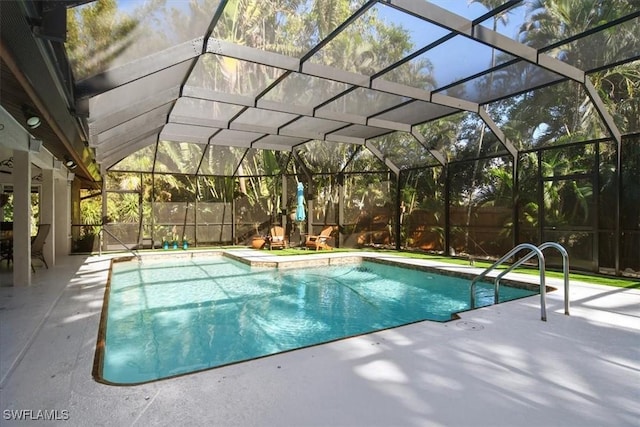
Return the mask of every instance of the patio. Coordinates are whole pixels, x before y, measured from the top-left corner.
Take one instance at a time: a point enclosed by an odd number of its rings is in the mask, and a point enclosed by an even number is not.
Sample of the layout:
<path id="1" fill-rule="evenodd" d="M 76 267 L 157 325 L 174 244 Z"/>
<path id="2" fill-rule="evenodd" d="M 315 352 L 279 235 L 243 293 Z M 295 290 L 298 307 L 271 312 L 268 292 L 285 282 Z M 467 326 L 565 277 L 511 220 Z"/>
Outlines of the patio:
<path id="1" fill-rule="evenodd" d="M 5 287 L 11 282 L 3 262 L 0 278 L 1 392 L 2 425 L 28 425 L 15 419 L 19 414 L 33 420 L 40 411 L 56 411 L 60 425 L 297 425 L 330 425 L 517 426 L 525 425 L 636 426 L 640 418 L 640 350 L 640 289 L 611 288 L 576 282 L 571 282 L 571 317 L 563 314 L 562 290 L 547 294 L 548 322 L 539 321 L 539 297 L 532 297 L 461 314 L 461 319 L 445 323 L 425 322 L 144 385 L 132 387 L 112 387 L 95 382 L 91 376 L 100 314 L 109 264 L 109 257 L 62 256 L 54 268 L 37 270 L 31 287 Z M 262 260 L 270 258 L 268 252 L 236 251 L 239 255 L 259 255 Z M 341 254 L 319 254 L 306 257 L 337 256 Z M 550 285 L 560 288 L 561 284 L 550 278 Z"/>
<path id="2" fill-rule="evenodd" d="M 640 278 L 640 84 L 640 12 L 637 2 L 398 0 L 233 1 L 225 0 L 18 0 L 0 2 L 0 207 L 5 231 L 3 252 L 13 254 L 13 267 L 0 261 L 0 405 L 2 426 L 50 423 L 69 425 L 408 426 L 638 426 L 640 417 L 640 290 L 571 282 L 571 316 L 564 316 L 562 283 L 548 278 L 547 322 L 541 322 L 538 296 L 462 313 L 460 319 L 445 323 L 423 322 L 139 386 L 117 387 L 95 382 L 92 373 L 105 288 L 112 255 L 79 255 L 187 244 L 192 254 L 206 247 L 249 245 L 257 238 L 268 238 L 271 227 L 282 227 L 290 245 L 331 227 L 334 251 L 298 256 L 309 265 L 317 258 L 345 256 L 339 250 L 394 249 L 456 256 L 470 261 L 497 259 L 519 243 L 559 242 L 569 253 L 573 270 Z M 38 224 L 52 227 L 42 253 L 49 266 L 31 270 L 32 240 Z M 242 249 L 233 254 L 269 262 L 276 259 L 273 252 Z M 448 267 L 480 273 L 475 266 Z M 403 259 L 407 263 L 437 264 L 432 261 Z M 549 258 L 547 266 L 559 267 L 559 258 Z M 396 257 L 387 252 L 367 256 Z"/>

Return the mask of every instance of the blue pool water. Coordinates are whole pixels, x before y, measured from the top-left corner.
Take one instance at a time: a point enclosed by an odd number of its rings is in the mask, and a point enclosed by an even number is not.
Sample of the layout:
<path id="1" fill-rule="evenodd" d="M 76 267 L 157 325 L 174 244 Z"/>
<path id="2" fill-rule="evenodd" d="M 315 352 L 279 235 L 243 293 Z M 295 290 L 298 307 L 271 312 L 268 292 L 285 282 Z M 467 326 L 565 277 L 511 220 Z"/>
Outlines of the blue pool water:
<path id="1" fill-rule="evenodd" d="M 469 308 L 469 280 L 370 262 L 318 268 L 290 269 L 253 268 L 219 255 L 196 260 L 148 261 L 141 263 L 114 263 L 109 293 L 102 361 L 101 381 L 120 384 L 135 384 L 219 366 L 347 337 L 424 320 L 451 321 L 452 314 Z M 477 289 L 477 306 L 490 305 L 493 301 L 493 289 L 491 285 L 480 284 Z M 531 291 L 503 286 L 500 296 L 501 301 L 532 295 Z"/>

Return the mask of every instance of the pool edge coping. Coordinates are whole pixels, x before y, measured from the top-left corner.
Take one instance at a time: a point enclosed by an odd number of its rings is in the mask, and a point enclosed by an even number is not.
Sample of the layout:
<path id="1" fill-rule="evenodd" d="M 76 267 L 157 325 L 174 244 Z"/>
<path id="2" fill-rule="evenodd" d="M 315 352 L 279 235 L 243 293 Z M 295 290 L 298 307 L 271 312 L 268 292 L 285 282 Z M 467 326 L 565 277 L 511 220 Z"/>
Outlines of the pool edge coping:
<path id="1" fill-rule="evenodd" d="M 366 252 L 357 252 L 353 254 L 337 253 L 328 252 L 302 256 L 294 255 L 281 256 L 265 254 L 261 251 L 237 249 L 209 249 L 196 251 L 174 251 L 143 254 L 137 260 L 150 259 L 161 259 L 167 257 L 188 259 L 198 257 L 212 257 L 223 256 L 255 268 L 275 268 L 282 269 L 337 265 L 366 261 L 440 274 L 471 280 L 481 273 L 469 271 L 461 271 L 462 266 L 440 264 L 428 265 L 429 260 L 420 260 L 387 254 L 378 254 Z M 538 276 L 531 276 L 530 280 L 520 280 L 506 276 L 501 278 L 501 282 L 508 285 L 532 290 L 539 290 Z M 110 268 L 113 263 L 132 261 L 137 258 L 133 256 L 112 257 Z M 482 282 L 492 282 L 501 271 L 496 270 L 494 274 L 487 275 Z M 550 292 L 558 290 L 558 288 L 547 283 L 545 291 Z M 511 275 L 518 275 L 518 273 L 511 273 Z"/>

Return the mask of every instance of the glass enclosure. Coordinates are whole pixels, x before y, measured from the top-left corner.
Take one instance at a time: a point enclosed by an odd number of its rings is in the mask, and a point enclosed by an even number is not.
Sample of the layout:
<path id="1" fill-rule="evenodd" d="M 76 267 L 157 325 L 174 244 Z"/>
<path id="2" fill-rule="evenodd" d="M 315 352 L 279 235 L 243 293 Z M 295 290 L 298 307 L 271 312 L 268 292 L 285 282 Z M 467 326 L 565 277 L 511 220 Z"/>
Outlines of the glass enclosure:
<path id="1" fill-rule="evenodd" d="M 622 188 L 617 185 L 616 144 L 604 139 L 537 149 L 519 154 L 516 180 L 513 161 L 508 155 L 450 162 L 445 166 L 426 165 L 404 169 L 397 175 L 383 169 L 384 164 L 362 147 L 341 154 L 348 162 L 343 168 L 305 175 L 306 169 L 341 164 L 335 153 L 305 153 L 279 162 L 275 152 L 268 158 L 275 173 L 265 175 L 267 164 L 247 154 L 240 169 L 261 174 L 236 176 L 192 175 L 110 171 L 105 177 L 107 216 L 103 250 L 121 250 L 120 242 L 137 247 L 160 248 L 164 242 L 188 242 L 191 246 L 248 245 L 255 236 L 267 236 L 272 225 L 284 225 L 290 246 L 301 246 L 307 233 L 316 234 L 327 226 L 334 226 L 335 246 L 349 248 L 378 248 L 418 250 L 475 258 L 496 259 L 518 243 L 556 241 L 569 251 L 573 269 L 611 271 L 615 269 L 616 235 L 620 236 L 620 268 L 637 271 L 640 267 L 637 255 L 640 245 L 640 175 L 637 168 L 640 161 L 640 137 L 634 136 L 623 140 L 622 163 Z M 81 220 L 74 227 L 74 250 L 81 252 L 98 249 L 97 233 L 101 219 L 103 194 L 97 190 L 81 192 Z M 295 221 L 297 185 L 300 181 L 304 185 L 306 217 L 304 221 Z M 619 190 L 621 198 L 621 215 L 618 223 L 614 210 Z M 549 265 L 560 265 L 561 259 L 549 253 Z M 354 165 L 360 172 L 350 171 Z"/>
<path id="2" fill-rule="evenodd" d="M 255 237 L 267 236 L 272 225 L 284 226 L 290 247 L 301 246 L 305 237 L 332 226 L 335 247 L 406 249 L 472 258 L 496 259 L 518 243 L 555 241 L 569 250 L 572 268 L 616 273 L 640 271 L 640 41 L 637 2 L 575 2 L 564 6 L 555 1 L 329 1 L 245 2 L 206 0 L 183 2 L 109 0 L 99 7 L 91 2 L 68 10 L 67 52 L 74 70 L 77 104 L 86 109 L 81 117 L 97 162 L 103 170 L 103 191 L 74 186 L 73 242 L 76 252 L 123 247 L 158 248 L 166 243 L 187 242 L 189 246 L 249 245 Z M 303 185 L 305 219 L 296 218 L 299 182 Z M 102 224 L 106 230 L 101 242 L 95 237 Z M 549 264 L 561 262 L 550 253 Z"/>

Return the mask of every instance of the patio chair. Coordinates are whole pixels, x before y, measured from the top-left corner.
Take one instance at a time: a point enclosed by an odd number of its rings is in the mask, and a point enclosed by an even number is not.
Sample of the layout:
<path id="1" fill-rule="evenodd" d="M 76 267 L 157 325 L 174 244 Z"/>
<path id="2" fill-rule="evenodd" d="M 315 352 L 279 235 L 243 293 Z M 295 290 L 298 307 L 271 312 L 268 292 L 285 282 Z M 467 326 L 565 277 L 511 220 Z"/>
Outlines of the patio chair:
<path id="1" fill-rule="evenodd" d="M 48 265 L 44 257 L 43 250 L 44 245 L 45 241 L 48 236 L 51 226 L 50 224 L 40 224 L 36 236 L 32 239 L 31 246 L 31 255 L 32 259 L 36 258 L 42 261 L 48 270 Z M 35 269 L 32 262 L 31 267 L 35 274 Z"/>
<path id="2" fill-rule="evenodd" d="M 331 239 L 331 235 L 333 231 L 333 226 L 328 226 L 323 229 L 319 235 L 315 236 L 311 235 L 307 236 L 305 245 L 307 249 L 315 249 L 316 251 L 322 249 L 330 250 L 334 248 L 327 244 L 327 240 Z"/>
<path id="3" fill-rule="evenodd" d="M 13 245 L 12 241 L 4 239 L 0 241 L 0 261 L 7 260 L 7 265 L 9 266 L 13 260 Z"/>
<path id="4" fill-rule="evenodd" d="M 283 249 L 287 247 L 286 246 L 285 231 L 283 227 L 279 226 L 273 226 L 270 230 L 270 234 L 269 245 L 270 249 L 279 248 Z"/>
<path id="5" fill-rule="evenodd" d="M 12 222 L 0 222 L 0 261 L 7 260 L 8 267 L 13 260 L 13 240 L 12 236 L 13 224 Z"/>

